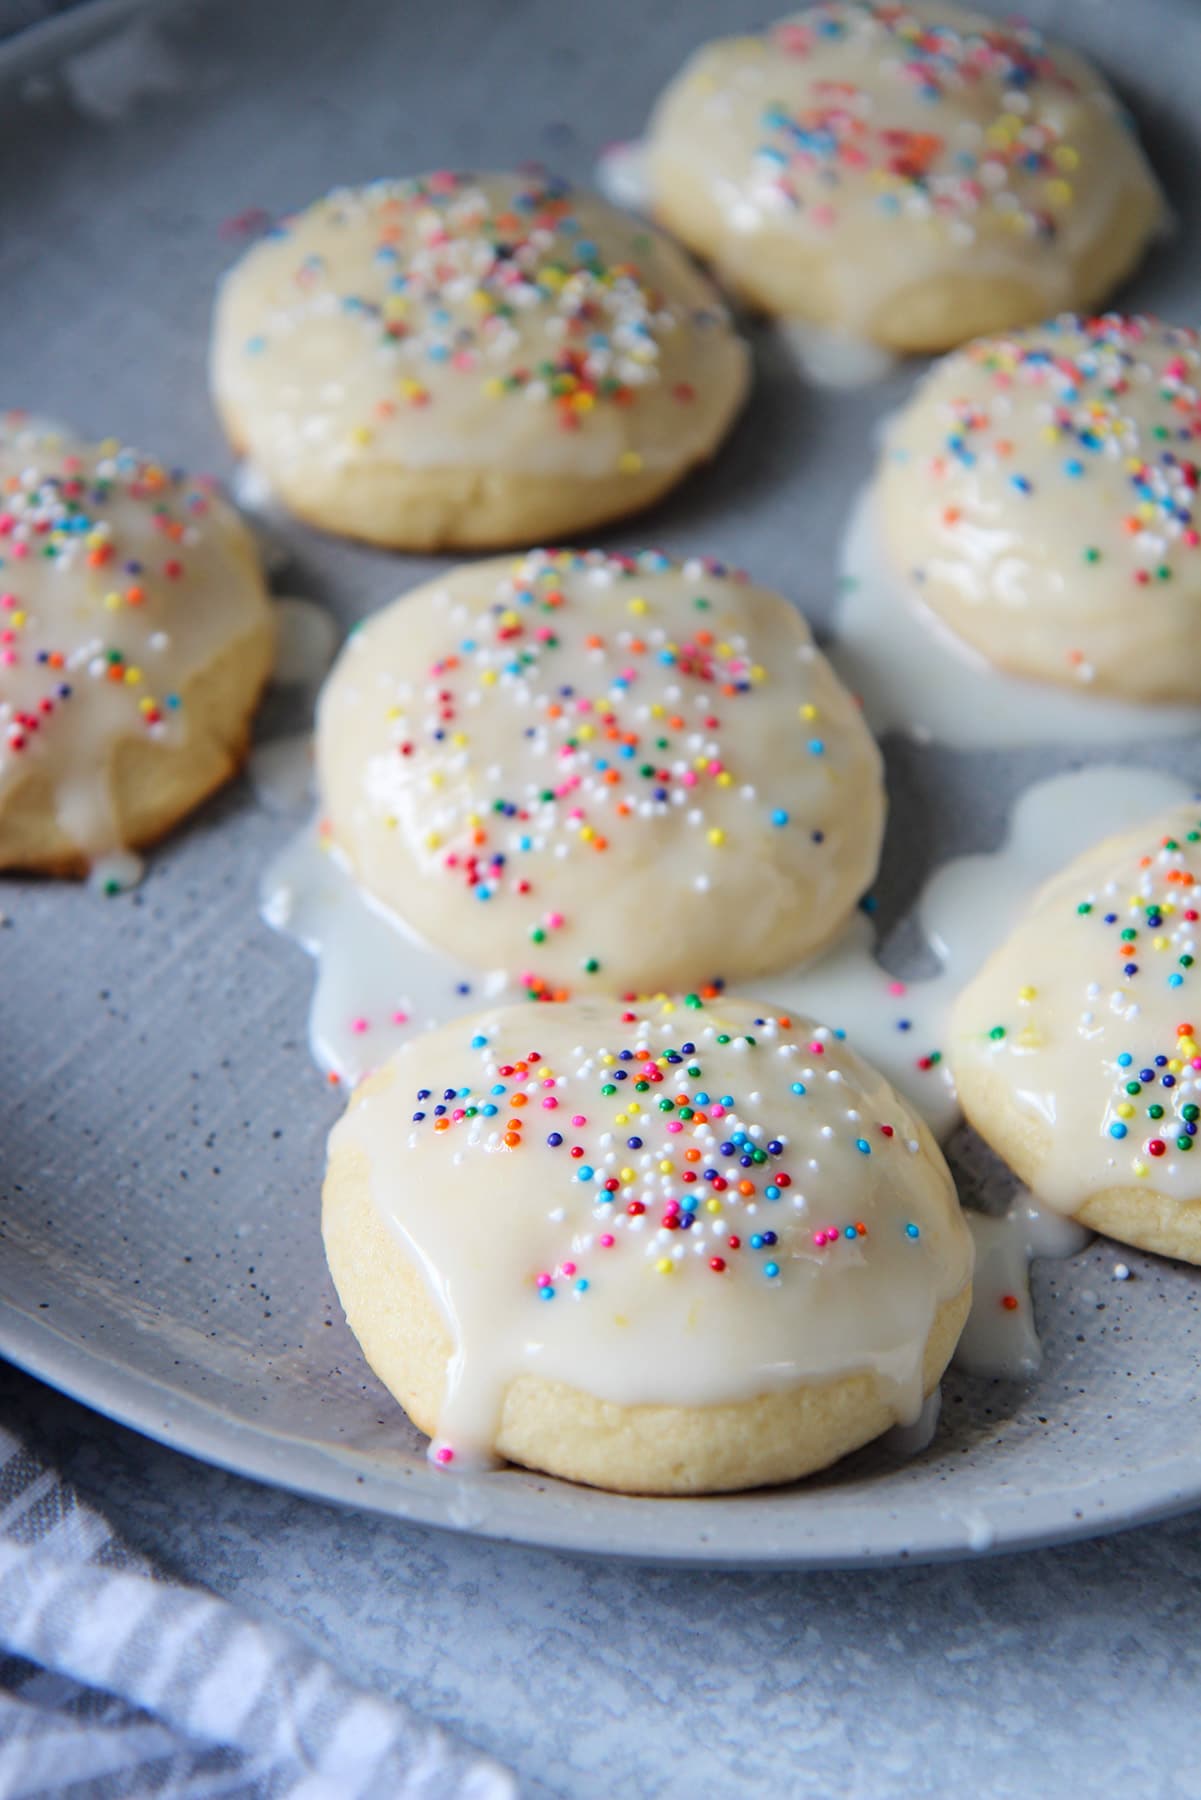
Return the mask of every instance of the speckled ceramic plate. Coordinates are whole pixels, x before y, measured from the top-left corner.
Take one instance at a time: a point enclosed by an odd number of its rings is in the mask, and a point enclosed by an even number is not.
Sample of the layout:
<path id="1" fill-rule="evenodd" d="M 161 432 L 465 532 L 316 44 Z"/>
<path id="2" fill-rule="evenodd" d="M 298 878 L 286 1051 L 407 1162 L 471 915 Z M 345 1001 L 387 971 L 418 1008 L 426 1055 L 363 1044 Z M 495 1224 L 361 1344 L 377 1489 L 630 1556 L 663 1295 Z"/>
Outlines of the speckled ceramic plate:
<path id="1" fill-rule="evenodd" d="M 340 1104 L 310 1067 L 304 1040 L 310 972 L 303 956 L 257 923 L 258 872 L 289 829 L 233 788 L 157 854 L 141 889 L 109 902 L 63 885 L 4 883 L 0 937 L 0 1350 L 45 1379 L 150 1435 L 249 1475 L 409 1519 L 555 1547 L 691 1562 L 798 1565 L 941 1556 L 1051 1541 L 1154 1517 L 1201 1501 L 1200 1274 L 1126 1254 L 1133 1278 L 1116 1282 L 1108 1245 L 1035 1272 L 1047 1358 L 1030 1386 L 948 1379 L 940 1431 L 926 1453 L 903 1463 L 878 1446 L 798 1489 L 703 1501 L 641 1501 L 602 1495 L 514 1471 L 463 1479 L 431 1470 L 416 1435 L 361 1363 L 325 1276 L 317 1227 L 323 1137 Z M 636 134 L 655 93 L 697 38 L 760 21 L 755 0 L 591 9 L 538 0 L 519 6 L 394 7 L 383 0 L 296 0 L 281 32 L 279 8 L 231 1 L 169 13 L 152 39 L 47 83 L 0 113 L 0 188 L 0 336 L 5 401 L 72 419 L 95 436 L 113 432 L 201 468 L 229 469 L 205 396 L 203 369 L 209 298 L 245 212 L 289 209 L 332 183 L 439 164 L 504 166 L 534 154 L 583 179 L 606 140 Z M 643 526 L 609 540 L 716 553 L 797 597 L 817 622 L 829 615 L 840 520 L 870 464 L 872 426 L 903 394 L 914 372 L 853 396 L 809 392 L 764 338 L 755 397 L 727 453 Z M 1185 322 L 1199 311 L 1196 70 L 1201 67 L 1201 13 L 1163 3 L 1133 9 L 1082 0 L 1054 7 L 1056 25 L 1121 76 L 1173 196 L 1181 227 L 1127 296 Z M 905 913 L 926 872 L 949 854 L 995 842 L 1013 796 L 1034 777 L 1082 760 L 1066 750 L 957 756 L 890 744 L 891 813 L 879 913 L 903 962 Z M 297 528 L 286 532 L 284 585 L 327 601 L 345 625 L 438 566 L 335 545 Z M 1108 746 L 1103 754 L 1201 774 L 1198 745 Z M 277 705 L 263 722 L 267 735 L 296 726 Z"/>

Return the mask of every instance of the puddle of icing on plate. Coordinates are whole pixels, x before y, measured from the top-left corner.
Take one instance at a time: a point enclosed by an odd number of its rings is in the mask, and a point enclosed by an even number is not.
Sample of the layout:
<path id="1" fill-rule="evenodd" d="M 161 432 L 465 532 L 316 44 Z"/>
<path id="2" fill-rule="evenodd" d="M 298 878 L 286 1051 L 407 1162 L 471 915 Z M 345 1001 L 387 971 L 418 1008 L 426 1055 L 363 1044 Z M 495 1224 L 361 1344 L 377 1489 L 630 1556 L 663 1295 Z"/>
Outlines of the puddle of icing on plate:
<path id="1" fill-rule="evenodd" d="M 957 993 L 1004 936 L 1033 890 L 1089 844 L 1189 795 L 1187 784 L 1139 769 L 1096 767 L 1053 777 L 1028 789 L 1016 805 L 1005 842 L 993 851 L 952 861 L 932 875 L 915 909 L 923 934 L 941 964 L 938 975 L 906 982 L 888 974 L 875 958 L 870 920 L 859 915 L 839 943 L 812 964 L 739 987 L 741 997 L 803 1012 L 838 1032 L 879 1069 L 945 1139 L 959 1117 L 949 1070 L 939 1056 L 946 1016 Z M 318 1067 L 353 1086 L 413 1034 L 503 999 L 520 999 L 524 992 L 516 976 L 468 968 L 429 946 L 363 894 L 336 853 L 324 847 L 312 825 L 302 831 L 268 869 L 262 887 L 262 913 L 268 925 L 295 938 L 318 962 L 310 1020 L 310 1043 Z"/>
<path id="2" fill-rule="evenodd" d="M 1029 1267 L 1034 1258 L 1066 1258 L 1078 1254 L 1091 1240 L 1091 1234 L 1072 1219 L 1040 1207 L 1026 1191 L 1020 1191 L 1003 1215 L 995 1216 L 976 1211 L 965 1212 L 975 1245 L 975 1268 L 971 1311 L 953 1359 L 957 1367 L 972 1375 L 1015 1380 L 1032 1378 L 1041 1367 L 1042 1353 L 1029 1285 Z"/>
<path id="3" fill-rule="evenodd" d="M 998 671 L 959 642 L 928 610 L 886 559 L 870 485 L 859 496 L 851 513 L 840 556 L 840 593 L 827 654 L 841 677 L 862 698 L 866 718 L 877 736 L 893 730 L 920 742 L 936 741 L 958 748 L 1009 748 L 1051 743 L 1111 745 L 1195 733 L 1201 726 L 1201 709 L 1187 706 L 1142 706 L 1057 686 L 1030 682 Z"/>

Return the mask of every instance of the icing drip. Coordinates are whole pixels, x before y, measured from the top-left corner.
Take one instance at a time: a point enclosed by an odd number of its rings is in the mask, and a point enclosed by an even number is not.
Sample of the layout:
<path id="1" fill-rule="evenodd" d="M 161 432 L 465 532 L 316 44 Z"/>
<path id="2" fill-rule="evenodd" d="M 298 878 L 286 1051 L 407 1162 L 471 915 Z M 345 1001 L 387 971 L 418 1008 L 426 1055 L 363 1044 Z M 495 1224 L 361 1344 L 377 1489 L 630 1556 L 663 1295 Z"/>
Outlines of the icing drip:
<path id="1" fill-rule="evenodd" d="M 879 1078 L 812 1022 L 767 1016 L 747 1005 L 580 1003 L 561 1008 L 491 1011 L 406 1046 L 358 1096 L 331 1136 L 331 1167 L 350 1150 L 367 1158 L 373 1203 L 420 1269 L 456 1346 L 431 1454 L 442 1463 L 487 1455 L 495 1445 L 504 1391 L 520 1374 L 535 1374 L 622 1405 L 709 1405 L 870 1369 L 892 1394 L 898 1417 L 913 1424 L 922 1412 L 921 1362 L 937 1308 L 960 1293 L 971 1272 L 971 1246 L 946 1168 L 920 1146 L 913 1117 Z"/>
<path id="2" fill-rule="evenodd" d="M 1090 1232 L 1074 1222 L 1039 1208 L 1028 1193 L 1017 1194 L 1006 1213 L 997 1217 L 969 1210 L 965 1216 L 975 1244 L 972 1309 L 952 1361 L 971 1375 L 1027 1380 L 1038 1372 L 1043 1356 L 1029 1286 L 1029 1265 L 1034 1258 L 1066 1258 L 1078 1254 L 1090 1241 Z"/>

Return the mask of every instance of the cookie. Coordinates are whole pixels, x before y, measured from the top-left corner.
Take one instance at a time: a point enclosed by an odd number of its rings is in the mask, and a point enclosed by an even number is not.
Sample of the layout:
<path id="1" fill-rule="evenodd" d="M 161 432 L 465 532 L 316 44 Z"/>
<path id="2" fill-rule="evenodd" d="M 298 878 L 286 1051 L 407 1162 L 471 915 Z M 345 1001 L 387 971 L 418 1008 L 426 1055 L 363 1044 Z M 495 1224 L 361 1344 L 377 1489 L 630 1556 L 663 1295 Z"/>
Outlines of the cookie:
<path id="1" fill-rule="evenodd" d="M 434 1460 L 459 1468 L 497 1457 L 616 1491 L 688 1495 L 790 1481 L 824 1466 L 917 1412 L 947 1363 L 970 1304 L 972 1249 L 948 1170 L 929 1132 L 881 1078 L 826 1029 L 734 1000 L 717 1003 L 587 1001 L 543 1008 L 508 1006 L 411 1041 L 360 1088 L 331 1137 L 323 1216 L 327 1259 L 347 1317 L 370 1365 L 431 1440 Z"/>
<path id="2" fill-rule="evenodd" d="M 557 551 L 467 565 L 401 598 L 352 633 L 318 701 L 317 774 L 326 833 L 370 897 L 462 962 L 521 976 L 534 993 L 655 991 L 733 980 L 797 964 L 839 934 L 876 870 L 884 817 L 881 759 L 858 708 L 818 650 L 801 615 L 782 598 L 711 561 L 673 562 L 664 555 Z"/>
<path id="3" fill-rule="evenodd" d="M 336 191 L 283 223 L 244 256 L 222 283 L 215 320 L 210 374 L 214 398 L 234 447 L 248 455 L 285 506 L 332 532 L 404 549 L 500 547 L 570 537 L 647 506 L 715 452 L 741 405 L 748 383 L 749 359 L 714 288 L 668 238 L 594 196 L 541 176 L 437 174 Z"/>
<path id="4" fill-rule="evenodd" d="M 763 36 L 725 39 L 700 49 L 662 96 L 648 130 L 648 185 L 656 217 L 717 268 L 728 283 L 765 310 L 903 352 L 931 352 L 1073 308 L 1094 308 L 1134 266 L 1165 215 L 1157 182 L 1105 79 L 1075 53 L 1046 43 L 1038 30 L 941 5 L 900 6 L 880 0 L 830 0 L 783 21 Z"/>
<path id="5" fill-rule="evenodd" d="M 981 339 L 936 364 L 891 426 L 878 475 L 879 516 L 887 555 L 920 601 L 966 645 L 999 668 L 1030 679 L 1140 702 L 1201 700 L 1201 638 L 1195 626 L 1201 599 L 1201 534 L 1195 521 L 1201 425 L 1201 350 L 1196 333 L 1151 319 L 1112 314 L 1087 320 L 1071 316 L 1006 337 Z"/>
<path id="6" fill-rule="evenodd" d="M 950 1036 L 954 1074 L 968 1119 L 1034 1193 L 1038 1201 L 1126 1244 L 1201 1263 L 1201 1150 L 1196 1146 L 1201 1107 L 1201 1019 L 1195 958 L 1201 902 L 1201 807 L 1176 806 L 1135 831 L 1102 842 L 1077 859 L 1041 891 L 1014 931 L 963 993 L 954 1008 Z"/>
<path id="7" fill-rule="evenodd" d="M 87 444 L 66 431 L 13 414 L 0 423 L 0 868 L 79 876 L 101 859 L 161 837 L 237 769 L 247 749 L 252 715 L 271 668 L 275 639 L 270 603 L 251 536 L 213 487 L 116 443 Z"/>

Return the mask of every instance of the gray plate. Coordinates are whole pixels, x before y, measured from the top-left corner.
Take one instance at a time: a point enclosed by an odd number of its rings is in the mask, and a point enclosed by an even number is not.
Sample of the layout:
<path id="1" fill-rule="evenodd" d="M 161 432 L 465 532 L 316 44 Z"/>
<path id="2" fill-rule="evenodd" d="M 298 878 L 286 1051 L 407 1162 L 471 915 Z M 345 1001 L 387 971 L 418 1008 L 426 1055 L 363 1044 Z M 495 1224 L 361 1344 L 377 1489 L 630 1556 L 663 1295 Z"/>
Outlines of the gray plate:
<path id="1" fill-rule="evenodd" d="M 67 885 L 7 883 L 0 892 L 0 1113 L 6 1195 L 0 1205 L 0 1349 L 33 1372 L 148 1434 L 244 1473 L 422 1522 L 597 1553 L 715 1563 L 846 1564 L 1047 1542 L 1161 1515 L 1201 1500 L 1201 1402 L 1196 1393 L 1199 1276 L 1186 1269 L 1126 1255 L 1135 1278 L 1115 1283 L 1111 1246 L 1041 1270 L 1035 1283 L 1048 1357 L 1031 1388 L 950 1379 L 939 1436 L 923 1457 L 900 1464 L 877 1446 L 800 1489 L 699 1502 L 639 1501 L 601 1495 L 517 1472 L 463 1479 L 430 1470 L 416 1435 L 363 1366 L 336 1306 L 321 1257 L 316 1214 L 324 1135 L 339 1106 L 310 1067 L 304 1041 L 309 965 L 256 923 L 255 882 L 285 831 L 234 787 L 161 850 L 137 893 L 106 903 Z M 6 402 L 46 411 L 220 472 L 230 466 L 205 399 L 203 368 L 210 291 L 233 251 L 221 223 L 254 207 L 283 211 L 334 183 L 441 164 L 505 166 L 536 155 L 583 179 L 606 140 L 636 134 L 656 90 L 699 37 L 759 22 L 752 3 L 564 7 L 555 0 L 403 8 L 365 0 L 252 7 L 236 0 L 167 17 L 151 39 L 105 45 L 0 114 L 0 342 Z M 728 451 L 642 527 L 609 540 L 715 553 L 796 596 L 818 622 L 829 613 L 839 521 L 871 462 L 871 427 L 913 377 L 850 397 L 809 393 L 762 341 L 757 394 Z M 1171 189 L 1182 227 L 1126 298 L 1184 321 L 1196 319 L 1199 14 L 1161 3 L 1133 10 L 1079 2 L 1055 7 L 1057 26 L 1121 75 Z M 889 746 L 892 815 L 880 888 L 881 920 L 903 962 L 905 912 L 927 871 L 947 855 L 996 842 L 1011 798 L 1032 778 L 1082 760 L 1061 749 L 997 757 L 939 753 Z M 325 600 L 347 624 L 440 565 L 343 547 L 295 527 L 284 585 Z M 1107 752 L 1201 775 L 1197 744 Z M 265 732 L 297 724 L 273 703 Z"/>

